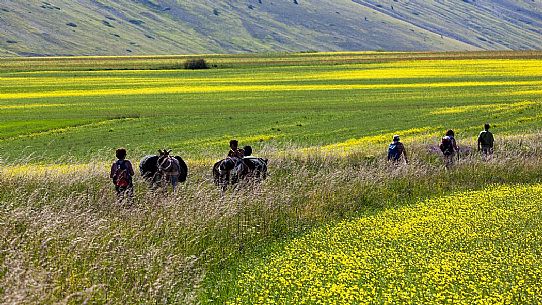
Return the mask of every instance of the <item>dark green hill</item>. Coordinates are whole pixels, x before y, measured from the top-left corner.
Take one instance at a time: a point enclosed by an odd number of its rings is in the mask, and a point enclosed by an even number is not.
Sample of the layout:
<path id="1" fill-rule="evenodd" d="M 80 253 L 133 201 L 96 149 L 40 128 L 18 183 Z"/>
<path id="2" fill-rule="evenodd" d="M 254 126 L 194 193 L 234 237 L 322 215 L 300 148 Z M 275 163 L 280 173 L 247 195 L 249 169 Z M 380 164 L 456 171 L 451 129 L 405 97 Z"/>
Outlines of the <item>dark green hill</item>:
<path id="1" fill-rule="evenodd" d="M 538 1 L 485 1 L 481 0 L 437 1 L 392 0 L 386 1 L 354 0 L 209 0 L 189 1 L 167 0 L 118 0 L 114 1 L 94 0 L 81 1 L 61 0 L 33 1 L 5 0 L 0 3 L 0 55 L 8 56 L 63 55 L 130 55 L 153 54 L 268 52 L 292 51 L 385 50 L 473 50 L 542 49 L 542 4 Z"/>

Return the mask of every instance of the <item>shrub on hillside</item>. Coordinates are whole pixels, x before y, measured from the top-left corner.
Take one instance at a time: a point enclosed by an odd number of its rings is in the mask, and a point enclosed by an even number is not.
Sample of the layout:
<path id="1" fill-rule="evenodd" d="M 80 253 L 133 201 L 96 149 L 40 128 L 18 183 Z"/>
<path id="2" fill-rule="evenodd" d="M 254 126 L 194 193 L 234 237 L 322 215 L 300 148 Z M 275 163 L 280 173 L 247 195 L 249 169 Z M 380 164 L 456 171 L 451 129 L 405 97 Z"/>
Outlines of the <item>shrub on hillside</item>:
<path id="1" fill-rule="evenodd" d="M 205 59 L 190 59 L 185 62 L 184 67 L 186 69 L 190 69 L 194 70 L 199 69 L 209 69 L 209 67 Z"/>

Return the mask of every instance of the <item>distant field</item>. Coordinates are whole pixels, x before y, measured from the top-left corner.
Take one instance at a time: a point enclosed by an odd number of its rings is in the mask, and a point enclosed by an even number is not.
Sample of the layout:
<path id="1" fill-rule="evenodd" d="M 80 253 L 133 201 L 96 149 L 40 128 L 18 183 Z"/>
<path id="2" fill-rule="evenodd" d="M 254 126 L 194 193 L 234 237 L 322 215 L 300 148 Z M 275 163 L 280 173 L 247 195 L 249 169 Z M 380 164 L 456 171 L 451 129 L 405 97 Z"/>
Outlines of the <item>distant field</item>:
<path id="1" fill-rule="evenodd" d="M 286 55 L 236 56 L 208 56 L 209 62 L 222 68 L 199 71 L 160 68 L 182 63 L 179 58 L 89 58 L 19 59 L 2 60 L 0 78 L 0 156 L 9 162 L 31 153 L 38 162 L 49 162 L 67 155 L 79 160 L 110 159 L 114 147 L 125 146 L 137 157 L 163 147 L 168 147 L 192 159 L 203 159 L 223 154 L 230 138 L 238 138 L 242 144 L 252 144 L 257 150 L 267 146 L 280 149 L 322 147 L 341 150 L 371 144 L 385 144 L 393 133 L 401 134 L 406 141 L 426 141 L 436 137 L 449 128 L 457 129 L 460 139 L 474 137 L 485 121 L 493 123 L 497 134 L 528 133 L 539 128 L 541 121 L 542 77 L 542 53 L 532 52 L 490 53 L 310 53 Z"/>

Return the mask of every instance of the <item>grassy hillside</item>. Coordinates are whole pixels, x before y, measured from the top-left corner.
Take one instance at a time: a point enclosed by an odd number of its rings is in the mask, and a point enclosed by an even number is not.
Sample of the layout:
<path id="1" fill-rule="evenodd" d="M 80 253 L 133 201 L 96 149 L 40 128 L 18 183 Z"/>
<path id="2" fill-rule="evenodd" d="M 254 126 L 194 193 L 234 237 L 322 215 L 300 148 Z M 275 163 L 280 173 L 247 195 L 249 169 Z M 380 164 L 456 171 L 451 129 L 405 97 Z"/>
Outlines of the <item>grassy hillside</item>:
<path id="1" fill-rule="evenodd" d="M 518 1 L 510 0 L 490 1 L 486 0 L 442 1 L 429 2 L 425 1 L 387 1 L 361 0 L 352 0 L 355 2 L 416 26 L 471 45 L 485 49 L 541 49 L 540 39 L 542 32 L 542 3 L 534 1 Z"/>
<path id="2" fill-rule="evenodd" d="M 430 3 L 426 1 L 346 1 L 305 0 L 183 1 L 165 0 L 75 1 L 59 0 L 43 1 L 35 0 L 27 1 L 5 0 L 0 5 L 0 56 L 24 55 L 122 55 L 250 52 L 326 50 L 465 50 L 484 49 L 497 50 L 538 49 L 542 48 L 541 19 L 541 6 L 539 2 L 495 1 L 465 1 Z"/>

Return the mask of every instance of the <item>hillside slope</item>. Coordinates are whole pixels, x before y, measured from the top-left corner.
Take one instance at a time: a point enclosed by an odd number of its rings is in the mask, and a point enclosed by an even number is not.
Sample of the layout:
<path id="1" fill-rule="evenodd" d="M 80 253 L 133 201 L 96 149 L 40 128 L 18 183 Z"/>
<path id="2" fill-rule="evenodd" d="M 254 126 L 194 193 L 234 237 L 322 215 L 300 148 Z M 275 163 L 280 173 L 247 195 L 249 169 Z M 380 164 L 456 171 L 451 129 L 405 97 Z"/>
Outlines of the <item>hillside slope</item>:
<path id="1" fill-rule="evenodd" d="M 96 0 L 80 1 L 56 0 L 38 1 L 3 0 L 0 4 L 0 56 L 71 55 L 117 55 L 264 52 L 321 50 L 419 50 L 542 49 L 542 4 L 538 1 L 486 0 L 438 1 L 391 0 L 387 1 L 353 0 L 205 0 L 193 1 L 165 0 L 122 0 L 112 1 Z"/>

